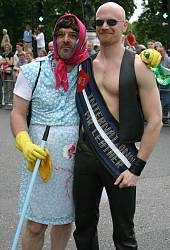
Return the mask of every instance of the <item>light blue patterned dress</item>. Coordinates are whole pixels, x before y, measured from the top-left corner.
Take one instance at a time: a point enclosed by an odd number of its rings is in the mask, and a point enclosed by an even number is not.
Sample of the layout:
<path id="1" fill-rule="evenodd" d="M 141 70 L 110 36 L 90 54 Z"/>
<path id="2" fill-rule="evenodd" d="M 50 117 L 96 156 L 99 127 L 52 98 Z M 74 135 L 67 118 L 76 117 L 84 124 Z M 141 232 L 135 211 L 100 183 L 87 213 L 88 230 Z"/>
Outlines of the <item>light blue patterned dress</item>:
<path id="1" fill-rule="evenodd" d="M 55 89 L 56 81 L 50 65 L 51 57 L 49 56 L 43 60 L 39 79 L 32 98 L 32 115 L 29 133 L 32 139 L 33 143 L 40 144 L 46 125 L 50 125 L 51 126 L 49 135 L 46 146 L 49 150 L 52 161 L 53 169 L 51 177 L 47 183 L 43 182 L 38 173 L 34 186 L 29 205 L 26 214 L 26 218 L 33 221 L 44 224 L 50 224 L 57 225 L 70 223 L 74 221 L 74 209 L 72 193 L 74 158 L 76 146 L 78 138 L 79 120 L 78 114 L 76 108 L 75 99 L 76 85 L 77 67 L 76 65 L 68 76 L 69 85 L 69 89 L 66 93 L 63 88 L 57 90 Z M 24 159 L 22 166 L 22 172 L 20 184 L 19 211 L 21 213 L 31 176 L 32 173 L 27 170 L 27 161 Z M 29 86 L 33 89 L 39 69 L 39 61 L 34 62 L 23 66 L 20 69 L 28 81 Z"/>

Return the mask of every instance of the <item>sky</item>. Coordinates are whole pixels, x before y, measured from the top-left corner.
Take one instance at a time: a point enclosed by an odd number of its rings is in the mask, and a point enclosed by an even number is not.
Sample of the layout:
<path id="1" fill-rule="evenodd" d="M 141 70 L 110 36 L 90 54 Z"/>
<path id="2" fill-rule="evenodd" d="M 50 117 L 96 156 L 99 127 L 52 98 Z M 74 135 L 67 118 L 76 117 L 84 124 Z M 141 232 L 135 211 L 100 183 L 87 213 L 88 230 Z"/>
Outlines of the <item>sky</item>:
<path id="1" fill-rule="evenodd" d="M 132 23 L 135 21 L 137 21 L 139 16 L 142 12 L 142 5 L 141 7 L 142 0 L 134 0 L 135 4 L 136 4 L 137 8 L 134 13 L 132 17 L 130 18 L 129 22 Z"/>

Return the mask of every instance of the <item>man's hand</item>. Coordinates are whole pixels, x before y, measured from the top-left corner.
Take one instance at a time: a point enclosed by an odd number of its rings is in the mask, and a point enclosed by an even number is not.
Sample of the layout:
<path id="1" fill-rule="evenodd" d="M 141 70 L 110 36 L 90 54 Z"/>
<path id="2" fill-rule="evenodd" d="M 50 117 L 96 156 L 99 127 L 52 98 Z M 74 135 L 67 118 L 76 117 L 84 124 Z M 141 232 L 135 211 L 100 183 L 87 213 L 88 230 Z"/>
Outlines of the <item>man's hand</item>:
<path id="1" fill-rule="evenodd" d="M 118 188 L 123 188 L 132 186 L 136 186 L 138 180 L 138 176 L 135 175 L 128 170 L 127 170 L 122 173 L 121 174 L 116 180 L 114 184 L 114 185 L 118 185 L 120 187 Z"/>
<path id="2" fill-rule="evenodd" d="M 47 152 L 47 157 L 43 160 L 41 160 L 39 168 L 39 173 L 41 178 L 44 182 L 48 182 L 49 179 L 52 173 L 52 163 L 50 155 L 48 151 L 48 149 L 45 149 L 46 154 Z M 33 172 L 35 164 L 35 161 L 29 161 L 28 164 L 28 170 L 32 172 Z"/>
<path id="3" fill-rule="evenodd" d="M 37 158 L 41 160 L 45 159 L 47 156 L 47 152 L 40 147 L 39 145 L 33 144 L 29 135 L 27 131 L 20 131 L 16 136 L 15 143 L 16 141 L 16 147 L 23 153 L 25 158 L 29 161 L 35 161 Z"/>
<path id="4" fill-rule="evenodd" d="M 147 66 L 148 67 L 157 67 L 160 63 L 161 59 L 161 55 L 157 50 L 153 49 L 145 49 L 147 50 L 143 50 L 140 54 L 141 59 Z"/>

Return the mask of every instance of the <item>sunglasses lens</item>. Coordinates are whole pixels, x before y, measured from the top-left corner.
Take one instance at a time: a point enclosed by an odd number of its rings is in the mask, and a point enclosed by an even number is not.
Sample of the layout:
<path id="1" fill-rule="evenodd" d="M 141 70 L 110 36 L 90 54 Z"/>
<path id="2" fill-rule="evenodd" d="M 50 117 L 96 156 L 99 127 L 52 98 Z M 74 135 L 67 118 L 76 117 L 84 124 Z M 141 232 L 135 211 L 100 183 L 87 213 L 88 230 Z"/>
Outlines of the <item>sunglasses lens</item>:
<path id="1" fill-rule="evenodd" d="M 108 19 L 107 21 L 106 19 L 107 25 L 111 26 L 115 26 L 117 24 L 117 20 L 113 19 Z M 98 19 L 97 21 L 96 19 L 96 26 L 102 26 L 104 24 L 105 20 Z"/>
<path id="2" fill-rule="evenodd" d="M 113 19 L 108 19 L 107 22 L 108 25 L 111 26 L 115 26 L 117 23 L 117 21 Z"/>
<path id="3" fill-rule="evenodd" d="M 96 26 L 102 26 L 104 24 L 104 20 L 102 20 L 98 19 L 97 21 L 96 19 Z"/>

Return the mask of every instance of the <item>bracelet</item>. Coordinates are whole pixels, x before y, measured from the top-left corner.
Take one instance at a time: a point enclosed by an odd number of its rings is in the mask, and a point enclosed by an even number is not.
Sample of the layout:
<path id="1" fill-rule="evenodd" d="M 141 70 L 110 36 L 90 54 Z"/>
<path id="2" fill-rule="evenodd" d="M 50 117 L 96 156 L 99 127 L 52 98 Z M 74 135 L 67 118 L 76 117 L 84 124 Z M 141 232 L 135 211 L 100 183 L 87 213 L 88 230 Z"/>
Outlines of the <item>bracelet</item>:
<path id="1" fill-rule="evenodd" d="M 140 175 L 146 164 L 146 161 L 143 160 L 137 157 L 136 158 L 134 162 L 133 162 L 129 169 L 130 172 L 138 176 L 140 176 Z"/>

